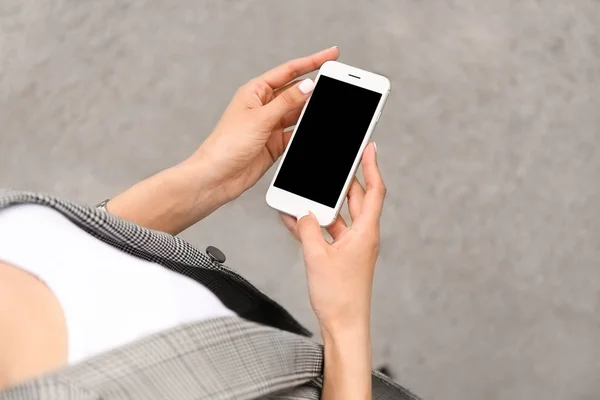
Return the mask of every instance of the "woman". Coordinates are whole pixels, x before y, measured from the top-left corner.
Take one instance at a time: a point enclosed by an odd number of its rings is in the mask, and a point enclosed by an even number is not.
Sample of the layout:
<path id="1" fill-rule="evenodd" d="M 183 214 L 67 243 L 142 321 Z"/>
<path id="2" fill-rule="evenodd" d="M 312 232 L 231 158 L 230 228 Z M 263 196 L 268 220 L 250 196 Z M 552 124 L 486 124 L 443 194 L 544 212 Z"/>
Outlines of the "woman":
<path id="1" fill-rule="evenodd" d="M 337 46 L 281 65 L 239 88 L 212 134 L 189 159 L 140 183 L 104 204 L 106 214 L 43 196 L 15 193 L 0 197 L 0 390 L 0 398 L 42 397 L 37 389 L 69 379 L 66 391 L 74 398 L 96 392 L 98 398 L 109 398 L 117 392 L 90 381 L 83 372 L 73 379 L 70 371 L 85 371 L 94 362 L 95 374 L 118 376 L 120 366 L 109 373 L 101 367 L 103 360 L 120 360 L 117 349 L 128 355 L 144 343 L 173 343 L 185 324 L 201 331 L 211 321 L 233 321 L 241 326 L 252 320 L 288 344 L 278 351 L 279 365 L 271 358 L 261 362 L 264 350 L 254 353 L 251 366 L 230 379 L 243 381 L 247 375 L 272 368 L 283 369 L 289 353 L 289 342 L 313 348 L 301 335 L 307 332 L 280 307 L 222 264 L 217 250 L 212 251 L 213 260 L 209 260 L 181 240 L 151 230 L 177 234 L 251 188 L 282 154 L 291 135 L 283 129 L 294 125 L 315 84 L 309 79 L 296 82 L 296 78 L 319 68 L 324 62 L 338 58 Z M 324 345 L 323 399 L 371 399 L 372 382 L 385 388 L 382 393 L 412 396 L 383 377 L 371 375 L 370 314 L 371 287 L 379 243 L 379 220 L 386 190 L 376 163 L 376 145 L 367 146 L 362 161 L 366 189 L 355 179 L 347 196 L 352 223 L 351 227 L 340 217 L 327 230 L 335 241 L 327 243 L 313 214 L 297 218 L 281 215 L 286 226 L 302 244 L 311 304 L 319 322 Z M 138 387 L 124 378 L 117 383 L 128 398 L 160 396 L 156 393 L 168 393 L 170 398 L 186 398 L 181 384 L 173 385 L 164 377 L 173 371 L 167 369 Z M 307 375 L 283 386 L 281 376 L 253 391 L 246 391 L 243 397 L 260 397 L 302 386 L 308 381 L 320 388 L 320 353 Z M 204 338 L 194 349 L 193 361 L 202 363 L 209 358 Z M 154 368 L 142 353 L 140 361 L 129 363 L 139 369 Z M 219 373 L 225 374 L 245 363 L 241 358 Z M 209 378 L 205 375 L 194 390 L 205 390 Z M 304 355 L 295 348 L 295 369 Z M 153 391 L 142 395 L 144 388 L 152 383 Z M 183 371 L 172 376 L 171 381 L 187 374 Z M 250 329 L 239 340 L 254 336 Z M 238 390 L 231 398 L 242 397 Z M 236 352 L 243 358 L 246 350 Z"/>

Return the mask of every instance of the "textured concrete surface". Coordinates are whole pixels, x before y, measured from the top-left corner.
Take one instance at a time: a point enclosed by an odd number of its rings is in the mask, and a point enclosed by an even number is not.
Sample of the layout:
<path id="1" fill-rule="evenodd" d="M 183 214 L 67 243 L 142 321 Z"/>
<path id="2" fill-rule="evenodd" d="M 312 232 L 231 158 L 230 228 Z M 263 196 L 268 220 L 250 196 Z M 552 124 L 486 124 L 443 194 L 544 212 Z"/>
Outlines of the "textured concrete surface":
<path id="1" fill-rule="evenodd" d="M 243 1 L 1 0 L 0 13 L 0 185 L 48 192 L 88 203 L 111 196 L 135 182 L 185 157 L 208 135 L 237 86 L 276 63 L 332 45 L 340 45 L 343 61 L 388 75 L 394 90 L 375 135 L 389 191 L 383 226 L 383 246 L 375 286 L 373 326 L 375 363 L 391 363 L 401 382 L 428 399 L 589 399 L 600 397 L 600 4 L 593 0 L 476 0 L 274 1 Z M 223 208 L 183 235 L 195 245 L 215 244 L 226 252 L 230 263 L 311 326 L 315 326 L 306 297 L 303 266 L 298 248 L 263 199 L 270 175 L 238 201 Z"/>

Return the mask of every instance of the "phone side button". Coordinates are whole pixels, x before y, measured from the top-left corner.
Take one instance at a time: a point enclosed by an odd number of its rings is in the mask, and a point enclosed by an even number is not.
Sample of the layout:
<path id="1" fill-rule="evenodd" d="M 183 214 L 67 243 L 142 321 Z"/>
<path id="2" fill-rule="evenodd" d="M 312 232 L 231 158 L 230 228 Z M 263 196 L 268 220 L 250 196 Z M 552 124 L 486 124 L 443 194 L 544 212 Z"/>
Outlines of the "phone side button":
<path id="1" fill-rule="evenodd" d="M 379 112 L 376 119 L 376 123 L 378 123 L 381 115 L 382 113 L 383 112 Z"/>

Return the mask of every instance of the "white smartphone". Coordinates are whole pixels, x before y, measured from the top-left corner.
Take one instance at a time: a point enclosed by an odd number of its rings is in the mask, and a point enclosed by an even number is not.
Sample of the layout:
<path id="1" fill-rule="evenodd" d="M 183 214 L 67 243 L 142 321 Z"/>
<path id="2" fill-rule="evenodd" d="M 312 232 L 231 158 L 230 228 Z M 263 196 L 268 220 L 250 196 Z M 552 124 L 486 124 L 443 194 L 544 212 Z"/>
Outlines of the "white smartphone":
<path id="1" fill-rule="evenodd" d="M 364 150 L 379 118 L 390 90 L 390 82 L 386 77 L 333 61 L 323 64 L 315 80 L 316 85 L 312 94 L 305 106 L 297 123 L 288 146 L 282 157 L 273 180 L 266 194 L 267 204 L 284 213 L 297 217 L 306 215 L 309 211 L 313 213 L 321 226 L 327 226 L 334 222 L 342 206 Z"/>

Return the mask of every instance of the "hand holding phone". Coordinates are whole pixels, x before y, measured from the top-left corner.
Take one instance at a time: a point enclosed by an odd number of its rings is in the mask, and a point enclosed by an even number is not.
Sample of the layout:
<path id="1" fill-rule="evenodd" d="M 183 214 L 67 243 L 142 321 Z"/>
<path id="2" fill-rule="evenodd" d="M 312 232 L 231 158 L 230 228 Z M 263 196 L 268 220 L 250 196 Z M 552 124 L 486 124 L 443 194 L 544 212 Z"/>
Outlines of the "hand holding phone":
<path id="1" fill-rule="evenodd" d="M 290 135 L 284 132 L 285 128 L 295 125 L 309 95 L 295 78 L 312 72 L 328 61 L 335 60 L 339 55 L 338 47 L 332 47 L 311 55 L 288 61 L 265 72 L 239 87 L 213 132 L 190 157 L 151 182 L 138 187 L 136 198 L 141 194 L 147 198 L 148 207 L 141 209 L 138 201 L 127 195 L 111 200 L 109 208 L 138 223 L 175 233 L 179 232 L 202 219 L 221 206 L 237 198 L 256 183 L 283 153 Z"/>
<path id="2" fill-rule="evenodd" d="M 377 164 L 376 146 L 372 143 L 366 147 L 362 160 L 362 168 L 365 181 L 365 188 L 354 178 L 348 194 L 348 207 L 351 220 L 347 223 L 340 215 L 327 229 L 333 240 L 331 244 L 327 242 L 318 223 L 312 214 L 297 219 L 282 213 L 282 220 L 291 233 L 302 243 L 303 253 L 306 265 L 310 300 L 322 330 L 337 331 L 367 325 L 370 318 L 370 300 L 375 264 L 379 253 L 380 219 L 386 192 L 386 188 Z"/>
<path id="3" fill-rule="evenodd" d="M 346 196 L 353 177 L 360 162 L 360 158 L 370 138 L 390 90 L 389 80 L 385 77 L 333 61 L 328 61 L 322 66 L 316 79 L 316 86 L 301 115 L 266 196 L 267 203 L 272 207 L 282 212 L 299 218 L 312 212 L 321 226 L 328 226 L 334 222 Z"/>
<path id="4" fill-rule="evenodd" d="M 327 229 L 335 242 L 327 242 L 317 221 L 313 215 L 304 216 L 298 221 L 292 216 L 281 214 L 286 227 L 302 242 L 311 305 L 318 319 L 324 344 L 325 362 L 322 399 L 371 398 L 371 365 L 370 320 L 371 298 L 374 270 L 379 250 L 379 223 L 386 190 L 376 162 L 376 148 L 373 142 L 365 148 L 362 160 L 362 167 L 366 185 L 366 191 L 355 178 L 348 192 L 348 205 L 352 225 L 347 225 L 343 218 L 339 217 Z"/>

